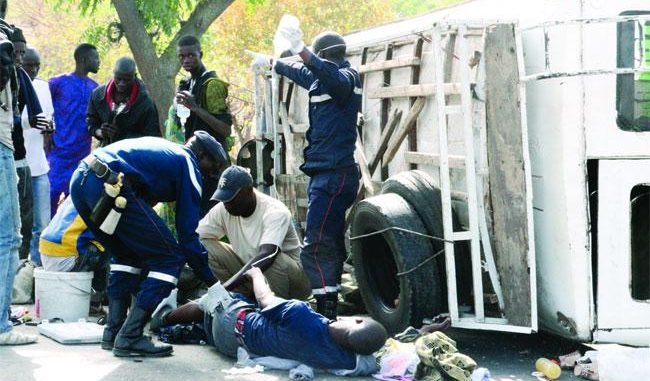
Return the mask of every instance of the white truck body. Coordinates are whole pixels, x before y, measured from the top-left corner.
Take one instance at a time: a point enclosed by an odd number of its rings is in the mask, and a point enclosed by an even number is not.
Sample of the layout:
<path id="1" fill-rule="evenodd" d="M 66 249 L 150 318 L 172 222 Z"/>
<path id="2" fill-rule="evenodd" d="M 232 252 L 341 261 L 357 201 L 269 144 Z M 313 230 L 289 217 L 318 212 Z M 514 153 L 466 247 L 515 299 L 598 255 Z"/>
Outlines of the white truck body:
<path id="1" fill-rule="evenodd" d="M 383 171 L 376 170 L 371 179 L 378 183 L 388 176 L 417 167 L 432 175 L 439 184 L 439 166 L 430 154 L 439 155 L 436 96 L 427 91 L 389 98 L 372 93 L 381 87 L 433 84 L 435 75 L 430 34 L 442 25 L 466 25 L 471 33 L 475 25 L 485 28 L 503 23 L 514 26 L 516 49 L 520 49 L 517 88 L 522 90 L 516 102 L 521 108 L 521 151 L 519 159 L 523 168 L 525 196 L 521 201 L 528 234 L 521 253 L 532 277 L 521 292 L 528 295 L 529 303 L 521 306 L 530 316 L 518 325 L 507 321 L 495 328 L 499 324 L 472 325 L 455 318 L 454 324 L 461 327 L 533 332 L 540 328 L 580 341 L 613 342 L 647 346 L 650 342 L 650 273 L 648 241 L 641 238 L 640 228 L 648 232 L 648 220 L 638 216 L 638 198 L 643 197 L 650 182 L 650 131 L 627 131 L 617 124 L 621 111 L 617 109 L 617 91 L 632 104 L 635 96 L 622 88 L 619 62 L 623 53 L 621 45 L 643 46 L 643 34 L 632 28 L 631 37 L 621 32 L 620 17 L 641 17 L 626 25 L 640 25 L 649 20 L 650 4 L 647 0 L 474 0 L 424 15 L 345 35 L 351 63 L 357 66 L 414 56 L 414 45 L 399 41 L 424 37 L 416 82 L 411 65 L 364 73 L 364 103 L 363 150 L 369 161 L 378 147 L 382 128 L 390 111 L 400 109 L 407 113 L 415 98 L 424 94 L 426 101 L 418 117 L 416 132 L 411 133 Z M 307 121 L 306 92 L 296 89 L 288 96 L 286 82 L 280 87 L 267 88 L 267 98 L 281 103 L 291 97 L 287 112 L 265 113 L 259 105 L 260 132 L 273 140 L 285 139 L 285 166 L 276 163 L 275 171 L 289 176 L 300 184 L 299 166 Z M 485 160 L 489 155 L 480 127 L 474 123 L 477 180 L 482 183 Z M 449 155 L 466 155 L 460 121 L 449 119 Z M 644 64 L 642 52 L 637 52 L 628 78 L 649 70 Z M 480 93 L 483 81 L 491 82 L 489 75 L 483 78 L 479 65 L 472 68 L 472 83 L 476 77 L 476 92 Z M 304 190 L 290 196 L 280 190 L 280 199 L 296 199 L 296 210 L 305 207 Z M 469 49 L 483 52 L 484 35 L 468 40 Z M 451 188 L 466 185 L 466 177 L 451 170 Z M 451 68 L 451 80 L 458 78 L 458 71 Z M 485 115 L 473 108 L 475 119 Z M 390 56 L 383 48 L 392 43 Z M 506 276 L 504 269 L 499 267 L 500 276 Z"/>

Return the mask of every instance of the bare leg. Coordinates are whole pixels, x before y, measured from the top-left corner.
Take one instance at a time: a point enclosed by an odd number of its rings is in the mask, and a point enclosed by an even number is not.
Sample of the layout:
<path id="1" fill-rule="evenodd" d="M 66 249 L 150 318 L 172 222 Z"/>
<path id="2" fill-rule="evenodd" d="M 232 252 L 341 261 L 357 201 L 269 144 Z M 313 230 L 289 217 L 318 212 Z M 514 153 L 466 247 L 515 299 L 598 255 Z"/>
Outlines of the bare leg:
<path id="1" fill-rule="evenodd" d="M 204 315 L 203 312 L 198 304 L 193 302 L 185 304 L 174 310 L 169 313 L 165 318 L 165 323 L 170 325 L 177 324 L 187 324 L 195 322 L 202 321 Z"/>

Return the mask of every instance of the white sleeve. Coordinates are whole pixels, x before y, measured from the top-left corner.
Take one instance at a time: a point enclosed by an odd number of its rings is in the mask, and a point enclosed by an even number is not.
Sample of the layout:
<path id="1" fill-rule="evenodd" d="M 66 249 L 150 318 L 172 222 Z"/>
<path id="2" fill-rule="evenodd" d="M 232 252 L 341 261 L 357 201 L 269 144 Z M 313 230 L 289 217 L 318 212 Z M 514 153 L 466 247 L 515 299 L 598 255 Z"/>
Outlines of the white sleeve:
<path id="1" fill-rule="evenodd" d="M 21 115 L 21 125 L 23 130 L 30 130 L 32 127 L 29 122 L 28 112 L 27 111 L 27 107 L 24 107 L 23 111 Z"/>
<path id="2" fill-rule="evenodd" d="M 48 83 L 45 81 L 38 78 L 34 81 L 35 84 L 38 83 L 39 87 L 36 87 L 36 91 L 44 114 L 49 118 L 53 118 L 54 112 L 52 97 L 50 92 Z"/>
<path id="3" fill-rule="evenodd" d="M 227 234 L 224 221 L 224 216 L 226 212 L 223 203 L 219 203 L 208 211 L 208 213 L 198 222 L 197 232 L 200 238 L 215 239 L 220 239 Z"/>
<path id="4" fill-rule="evenodd" d="M 281 247 L 284 241 L 291 223 L 291 217 L 289 213 L 280 209 L 272 209 L 263 216 L 262 234 L 260 240 L 259 245 L 268 244 L 272 244 Z"/>

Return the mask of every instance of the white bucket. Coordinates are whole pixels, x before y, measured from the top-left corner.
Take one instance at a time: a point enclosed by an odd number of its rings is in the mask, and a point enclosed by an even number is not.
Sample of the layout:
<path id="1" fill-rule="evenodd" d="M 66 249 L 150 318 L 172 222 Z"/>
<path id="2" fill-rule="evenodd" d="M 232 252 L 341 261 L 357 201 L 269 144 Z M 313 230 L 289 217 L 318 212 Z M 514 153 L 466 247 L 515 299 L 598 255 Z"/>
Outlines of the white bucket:
<path id="1" fill-rule="evenodd" d="M 38 268 L 34 270 L 35 286 L 35 314 L 37 319 L 45 319 L 60 318 L 67 322 L 75 322 L 82 318 L 87 318 L 89 313 L 91 289 L 91 283 L 93 276 L 93 272 L 53 272 Z"/>

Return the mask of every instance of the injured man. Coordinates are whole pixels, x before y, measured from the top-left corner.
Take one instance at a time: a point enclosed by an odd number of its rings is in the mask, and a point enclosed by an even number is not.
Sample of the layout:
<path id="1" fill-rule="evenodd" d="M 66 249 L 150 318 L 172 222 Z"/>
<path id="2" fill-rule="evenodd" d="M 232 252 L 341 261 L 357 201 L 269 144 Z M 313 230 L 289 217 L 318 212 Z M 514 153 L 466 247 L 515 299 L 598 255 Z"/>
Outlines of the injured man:
<path id="1" fill-rule="evenodd" d="M 372 353 L 380 349 L 387 339 L 387 333 L 382 325 L 370 318 L 364 317 L 341 318 L 331 321 L 311 309 L 308 303 L 294 299 L 288 300 L 277 297 L 271 290 L 262 271 L 257 267 L 252 267 L 243 274 L 251 280 L 257 305 L 238 298 L 226 290 L 230 282 L 214 284 L 202 298 L 173 310 L 169 307 L 158 309 L 152 320 L 157 326 L 189 323 L 202 321 L 210 343 L 221 353 L 231 357 L 237 357 L 238 347 L 242 347 L 252 356 L 270 356 L 288 360 L 293 360 L 310 367 L 324 369 L 338 375 L 360 376 L 373 374 L 378 370 Z"/>

